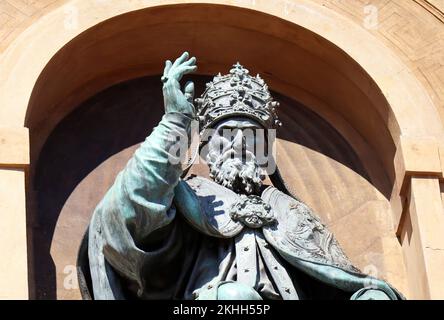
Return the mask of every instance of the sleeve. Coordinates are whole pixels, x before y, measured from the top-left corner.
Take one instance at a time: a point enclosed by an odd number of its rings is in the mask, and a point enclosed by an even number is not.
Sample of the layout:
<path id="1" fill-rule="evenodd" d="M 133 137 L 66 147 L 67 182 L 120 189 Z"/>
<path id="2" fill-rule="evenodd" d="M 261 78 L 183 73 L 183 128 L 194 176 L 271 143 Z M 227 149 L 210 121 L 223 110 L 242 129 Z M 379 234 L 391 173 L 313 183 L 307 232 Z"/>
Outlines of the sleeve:
<path id="1" fill-rule="evenodd" d="M 170 224 L 175 216 L 175 209 L 172 205 L 174 194 L 174 189 L 178 183 L 182 172 L 182 167 L 179 154 L 180 147 L 188 148 L 190 135 L 191 118 L 179 113 L 166 113 L 159 124 L 140 146 L 126 166 L 118 175 L 114 183 L 95 210 L 90 226 L 90 237 L 94 234 L 102 240 L 101 250 L 107 262 L 111 264 L 120 274 L 124 274 L 128 278 L 140 282 L 140 270 L 145 256 L 150 253 L 143 251 L 143 242 L 155 231 Z"/>
<path id="2" fill-rule="evenodd" d="M 355 293 L 353 295 L 350 299 L 351 300 L 393 300 L 382 290 L 377 289 L 370 287 L 366 287 L 359 290 Z"/>
<path id="3" fill-rule="evenodd" d="M 178 146 L 187 148 L 189 144 L 189 134 L 191 118 L 178 113 L 167 113 L 159 124 L 136 152 L 123 171 L 119 174 L 111 191 L 112 199 L 109 204 L 116 206 L 124 219 L 126 224 L 131 231 L 133 238 L 137 241 L 142 239 L 155 230 L 168 224 L 174 217 L 168 213 L 174 194 L 174 189 L 178 183 L 182 172 L 181 160 L 177 154 Z M 104 202 L 103 206 L 108 205 Z"/>

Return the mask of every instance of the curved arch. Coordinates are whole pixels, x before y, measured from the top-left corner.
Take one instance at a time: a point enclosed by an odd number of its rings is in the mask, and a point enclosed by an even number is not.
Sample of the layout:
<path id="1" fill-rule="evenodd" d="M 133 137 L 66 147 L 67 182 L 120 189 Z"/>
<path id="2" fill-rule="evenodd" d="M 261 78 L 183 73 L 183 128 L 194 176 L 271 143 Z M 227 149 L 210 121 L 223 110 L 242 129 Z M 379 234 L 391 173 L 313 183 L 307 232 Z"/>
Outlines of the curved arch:
<path id="1" fill-rule="evenodd" d="M 40 154 L 35 180 L 38 191 L 37 197 L 39 209 L 34 213 L 41 225 L 33 235 L 32 259 L 31 264 L 36 275 L 34 281 L 37 297 L 69 299 L 80 298 L 80 293 L 75 290 L 67 290 L 64 284 L 64 266 L 75 265 L 79 246 L 86 227 L 97 204 L 114 181 L 117 174 L 162 116 L 163 109 L 146 107 L 162 105 L 162 85 L 157 76 L 150 76 L 123 82 L 94 95 L 61 121 L 51 133 Z M 367 265 L 369 260 L 378 265 L 380 274 L 388 277 L 400 290 L 404 283 L 392 275 L 392 271 L 402 274 L 398 266 L 394 269 L 382 258 L 388 250 L 378 247 L 382 235 L 389 233 L 391 243 L 396 245 L 397 241 L 390 228 L 374 222 L 370 231 L 366 224 L 355 223 L 364 219 L 373 220 L 378 213 L 390 222 L 390 208 L 387 200 L 380 196 L 370 182 L 365 179 L 366 173 L 360 160 L 345 139 L 326 121 L 305 107 L 288 98 L 273 92 L 274 97 L 281 102 L 280 118 L 285 122 L 285 130 L 280 130 L 277 145 L 278 160 L 288 163 L 289 158 L 298 158 L 297 164 L 281 167 L 283 175 L 291 171 L 288 182 L 302 199 L 321 215 L 323 222 L 334 228 L 336 237 L 340 240 L 352 261 L 357 261 L 359 267 Z M 198 93 L 202 91 L 211 77 L 192 75 Z M 194 165 L 190 173 L 208 177 L 208 168 L 205 163 Z M 359 242 L 349 240 L 348 230 L 337 225 L 349 225 L 354 221 L 353 236 L 363 240 Z M 403 265 L 402 259 L 397 258 L 398 265 Z M 336 192 L 331 192 L 333 185 Z"/>
<path id="2" fill-rule="evenodd" d="M 164 58 L 185 49 L 200 57 L 200 74 L 213 74 L 223 70 L 237 58 L 263 75 L 274 90 L 287 93 L 292 97 L 321 105 L 327 102 L 323 117 L 343 117 L 378 153 L 390 180 L 394 180 L 393 158 L 400 136 L 427 137 L 442 137 L 442 127 L 437 110 L 424 89 L 394 54 L 369 33 L 352 22 L 321 6 L 301 0 L 290 5 L 286 2 L 278 2 L 272 6 L 267 2 L 230 6 L 224 0 L 174 5 L 177 1 L 138 1 L 119 6 L 73 0 L 66 5 L 50 13 L 29 28 L 10 46 L 1 59 L 0 92 L 0 124 L 30 127 L 34 155 L 38 154 L 41 146 L 56 123 L 84 99 L 113 84 L 138 76 L 159 74 Z M 242 43 L 246 38 L 257 39 L 255 43 Z M 69 28 L 69 19 L 74 19 L 74 29 Z M 279 51 L 284 47 L 292 49 L 286 52 Z M 214 38 L 225 43 L 214 43 Z M 125 60 L 119 59 L 124 52 Z"/>
<path id="3" fill-rule="evenodd" d="M 268 1 L 240 1 L 238 5 L 231 5 L 228 0 L 194 1 L 184 4 L 172 0 L 134 1 L 126 4 L 72 0 L 64 6 L 46 15 L 20 35 L 0 57 L 0 126 L 29 127 L 31 137 L 31 163 L 35 164 L 41 149 L 50 133 L 60 121 L 83 101 L 106 87 L 135 77 L 160 74 L 164 58 L 177 56 L 182 50 L 188 50 L 199 58 L 199 73 L 206 75 L 224 71 L 237 59 L 263 76 L 272 89 L 298 101 L 311 108 L 335 126 L 354 148 L 362 160 L 370 153 L 375 153 L 384 170 L 371 161 L 366 164 L 368 171 L 381 179 L 379 189 L 391 191 L 402 168 L 395 168 L 394 161 L 398 142 L 405 137 L 443 139 L 443 130 L 439 115 L 426 91 L 397 56 L 363 28 L 326 8 L 308 1 L 277 1 L 272 4 Z M 360 147 L 362 140 L 368 148 Z"/>

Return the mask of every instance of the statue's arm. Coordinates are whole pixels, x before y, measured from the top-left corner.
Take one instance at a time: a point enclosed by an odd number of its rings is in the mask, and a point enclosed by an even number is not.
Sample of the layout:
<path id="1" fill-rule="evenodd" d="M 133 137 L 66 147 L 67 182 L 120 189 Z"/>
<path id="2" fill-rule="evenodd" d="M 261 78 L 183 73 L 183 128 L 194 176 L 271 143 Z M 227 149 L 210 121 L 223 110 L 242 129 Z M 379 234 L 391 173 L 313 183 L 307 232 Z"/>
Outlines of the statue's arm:
<path id="1" fill-rule="evenodd" d="M 392 300 L 387 293 L 386 293 L 382 290 L 375 288 L 367 287 L 369 288 L 365 288 L 361 289 L 354 294 L 351 298 L 351 300 Z"/>
<path id="2" fill-rule="evenodd" d="M 179 82 L 183 75 L 196 69 L 195 58 L 187 59 L 189 54 L 185 53 L 172 64 L 170 60 L 166 62 L 165 72 L 162 78 L 165 109 L 165 114 L 159 124 L 140 146 L 119 175 L 98 208 L 102 213 L 102 225 L 112 226 L 117 221 L 122 222 L 127 228 L 136 244 L 152 232 L 168 224 L 174 217 L 174 211 L 170 209 L 174 194 L 174 189 L 178 182 L 182 173 L 181 159 L 179 158 L 178 149 L 186 150 L 189 145 L 191 123 L 194 116 L 194 109 L 192 102 L 194 87 L 192 83 L 186 84 L 185 93 L 181 91 Z M 116 239 L 111 233 L 108 238 Z"/>

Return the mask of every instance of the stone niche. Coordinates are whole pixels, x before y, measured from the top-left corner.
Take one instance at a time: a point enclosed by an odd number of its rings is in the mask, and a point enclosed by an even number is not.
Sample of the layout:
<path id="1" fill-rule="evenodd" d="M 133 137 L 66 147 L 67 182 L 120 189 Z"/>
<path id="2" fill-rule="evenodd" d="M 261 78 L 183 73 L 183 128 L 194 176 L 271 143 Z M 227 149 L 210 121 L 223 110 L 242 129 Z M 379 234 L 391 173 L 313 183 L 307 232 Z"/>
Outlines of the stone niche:
<path id="1" fill-rule="evenodd" d="M 31 230 L 32 254 L 31 258 L 33 298 L 44 299 L 80 299 L 80 294 L 77 288 L 75 270 L 77 250 L 95 207 L 138 146 L 151 131 L 163 115 L 163 103 L 160 76 L 152 76 L 127 81 L 111 87 L 86 100 L 60 122 L 51 133 L 42 149 L 36 169 L 34 184 L 37 202 L 37 223 Z M 282 94 L 273 92 L 273 96 L 281 103 L 280 116 L 284 126 L 278 131 L 277 161 L 283 175 L 297 195 L 317 212 L 334 233 L 352 261 L 365 272 L 386 279 L 401 290 L 405 289 L 402 251 L 392 228 L 390 207 L 386 190 L 377 188 L 358 155 L 335 127 L 304 105 Z M 193 76 L 196 86 L 196 96 L 202 92 L 206 81 L 212 78 L 205 76 Z M 192 168 L 191 173 L 209 176 L 205 164 L 201 163 Z M 221 72 L 230 70 L 228 65 Z"/>
<path id="2" fill-rule="evenodd" d="M 158 122 L 163 111 L 159 78 L 165 59 L 172 59 L 185 50 L 198 57 L 198 75 L 194 77 L 200 93 L 208 76 L 226 72 L 238 60 L 254 74 L 260 73 L 282 105 L 280 115 L 284 125 L 278 136 L 277 153 L 281 171 L 297 195 L 317 212 L 336 235 L 351 260 L 365 272 L 386 279 L 409 297 L 409 289 L 419 298 L 440 296 L 443 286 L 439 284 L 440 263 L 433 263 L 436 252 L 423 256 L 428 247 L 439 248 L 442 238 L 421 244 L 432 223 L 410 219 L 409 198 L 419 217 L 425 217 L 427 206 L 418 207 L 418 199 L 425 200 L 423 188 L 440 197 L 438 179 L 442 174 L 435 138 L 442 137 L 442 125 L 432 101 L 398 57 L 361 27 L 322 6 L 301 0 L 301 8 L 283 15 L 266 4 L 259 4 L 254 8 L 242 8 L 224 3 L 164 5 L 126 7 L 110 6 L 105 10 L 99 10 L 86 1 L 75 1 L 83 18 L 78 32 L 58 34 L 46 42 L 44 30 L 64 21 L 63 11 L 55 12 L 28 31 L 10 51 L 19 50 L 22 60 L 16 65 L 6 58 L 0 62 L 6 80 L 0 89 L 0 104 L 13 107 L 0 109 L 0 119 L 29 128 L 30 145 L 23 149 L 30 152 L 29 164 L 16 179 L 26 175 L 26 191 L 28 234 L 29 285 L 31 298 L 79 298 L 79 292 L 71 284 L 78 245 L 95 206 L 138 145 Z M 431 146 L 438 169 L 422 168 L 429 153 L 408 147 L 407 140 L 413 139 L 412 147 L 423 138 L 434 140 Z M 414 191 L 408 189 L 411 175 L 431 175 L 438 190 L 414 182 Z M 195 166 L 192 172 L 207 175 L 205 166 Z M 29 75 L 19 81 L 15 73 Z M 433 203 L 442 206 L 441 200 L 434 197 Z M 429 296 L 431 285 L 437 289 Z M 416 291 L 417 284 L 425 288 Z"/>

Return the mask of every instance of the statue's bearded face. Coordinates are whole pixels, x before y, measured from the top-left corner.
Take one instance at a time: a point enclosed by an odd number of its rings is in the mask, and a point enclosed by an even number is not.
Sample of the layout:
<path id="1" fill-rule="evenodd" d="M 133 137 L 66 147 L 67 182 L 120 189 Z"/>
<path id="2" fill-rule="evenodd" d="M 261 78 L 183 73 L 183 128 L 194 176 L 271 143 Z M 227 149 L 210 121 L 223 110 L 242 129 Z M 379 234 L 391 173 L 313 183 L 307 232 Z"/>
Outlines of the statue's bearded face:
<path id="1" fill-rule="evenodd" d="M 207 160 L 210 170 L 210 176 L 218 183 L 239 193 L 248 194 L 258 193 L 264 176 L 262 167 L 258 161 L 257 153 L 261 151 L 261 156 L 263 156 L 266 144 L 264 130 L 254 121 L 247 118 L 238 118 L 225 120 L 219 123 L 216 127 L 208 143 L 208 151 Z"/>

